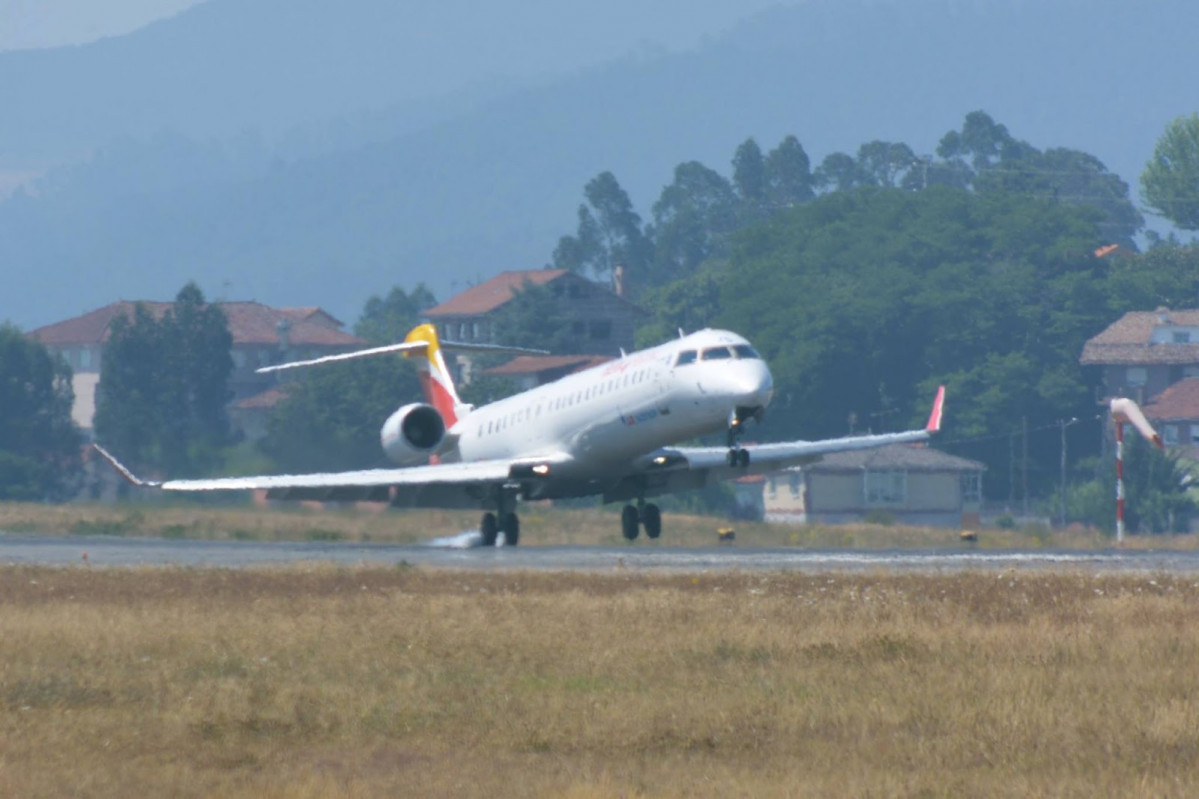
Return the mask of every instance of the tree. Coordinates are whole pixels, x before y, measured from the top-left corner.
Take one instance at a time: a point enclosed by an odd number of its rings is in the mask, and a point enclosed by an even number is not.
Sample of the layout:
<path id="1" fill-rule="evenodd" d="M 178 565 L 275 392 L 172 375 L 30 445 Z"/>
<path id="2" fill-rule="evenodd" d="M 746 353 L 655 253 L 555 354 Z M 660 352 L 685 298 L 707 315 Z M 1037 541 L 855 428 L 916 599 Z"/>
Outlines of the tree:
<path id="1" fill-rule="evenodd" d="M 1145 201 L 1153 211 L 1165 217 L 1182 229 L 1199 230 L 1199 112 L 1188 117 L 1179 117 L 1170 123 L 1157 143 L 1152 157 L 1141 176 L 1141 187 Z"/>
<path id="2" fill-rule="evenodd" d="M 227 384 L 232 371 L 231 338 L 226 319 L 219 306 L 207 304 L 200 289 L 191 282 L 180 291 L 173 305 L 157 320 L 145 305 L 136 305 L 132 320 L 122 315 L 113 320 L 102 360 L 95 421 L 96 438 L 136 466 L 181 475 L 200 473 L 220 462 L 220 449 L 230 443 L 226 405 L 231 395 Z"/>
<path id="3" fill-rule="evenodd" d="M 828 191 L 848 191 L 857 186 L 863 185 L 865 177 L 858 163 L 853 157 L 841 152 L 834 152 L 827 156 L 816 170 L 813 181 L 815 185 Z"/>
<path id="4" fill-rule="evenodd" d="M 386 465 L 379 438 L 379 430 L 390 414 L 403 405 L 423 401 L 415 368 L 411 360 L 397 354 L 324 365 L 306 370 L 299 378 L 283 384 L 288 396 L 276 406 L 268 420 L 266 436 L 259 441 L 259 447 L 280 469 L 292 472 L 335 471 Z"/>
<path id="5" fill-rule="evenodd" d="M 0 325 L 0 421 L 0 499 L 36 501 L 67 499 L 78 490 L 82 471 L 80 452 L 83 436 L 70 417 L 74 399 L 71 370 L 63 360 L 52 358 L 44 346 L 25 337 L 11 324 Z"/>
<path id="6" fill-rule="evenodd" d="M 755 140 L 751 136 L 736 149 L 732 163 L 734 168 L 733 181 L 738 195 L 743 203 L 756 207 L 760 206 L 765 199 L 766 191 L 766 167 L 762 152 Z"/>
<path id="7" fill-rule="evenodd" d="M 766 157 L 764 165 L 767 201 L 775 208 L 785 208 L 809 201 L 814 195 L 810 160 L 803 147 L 795 136 L 789 134 Z"/>
<path id="8" fill-rule="evenodd" d="M 359 318 L 354 327 L 354 334 L 376 345 L 383 345 L 402 341 L 408 332 L 418 324 L 424 311 L 437 304 L 436 298 L 424 283 L 420 281 L 410 294 L 394 285 L 385 298 L 373 294 L 367 301 Z"/>
<path id="9" fill-rule="evenodd" d="M 1089 255 L 1097 235 L 1092 212 L 1027 195 L 987 194 L 934 186 L 920 192 L 865 187 L 828 194 L 735 235 L 713 324 L 746 334 L 772 365 L 777 395 L 761 436 L 813 438 L 846 434 L 849 412 L 876 432 L 921 422 L 937 383 L 949 385 L 952 430 L 956 438 L 979 439 L 954 451 L 988 462 L 988 494 L 1007 495 L 1008 441 L 1002 434 L 1019 430 L 1025 416 L 1033 429 L 1069 415 L 1082 417 L 1092 411 L 1093 389 L 1077 360 L 1084 341 L 1110 322 L 1106 263 Z M 1054 436 L 1030 440 L 1032 474 L 1049 476 L 1057 462 Z"/>
<path id="10" fill-rule="evenodd" d="M 1133 433 L 1125 436 L 1124 471 L 1125 497 L 1125 522 L 1130 532 L 1150 534 L 1189 531 L 1189 519 L 1196 509 L 1188 494 L 1189 476 L 1176 453 L 1162 452 L 1152 447 L 1138 435 Z M 1115 531 L 1115 460 L 1109 456 L 1095 467 L 1092 459 L 1093 479 L 1072 485 L 1068 493 L 1068 516 L 1072 520 L 1085 522 L 1110 533 Z"/>
<path id="11" fill-rule="evenodd" d="M 915 155 L 908 145 L 901 143 L 894 143 L 875 140 L 860 146 L 857 157 L 858 173 L 862 182 L 883 187 L 896 187 L 917 162 Z"/>
<path id="12" fill-rule="evenodd" d="M 660 285 L 689 275 L 707 258 L 724 251 L 727 235 L 737 227 L 736 209 L 737 201 L 733 188 L 724 177 L 695 160 L 677 165 L 672 183 L 666 186 L 652 209 L 654 220 L 651 233 L 655 248 L 653 265 L 645 281 L 650 286 Z"/>
<path id="13" fill-rule="evenodd" d="M 553 255 L 553 266 L 578 272 L 588 272 L 597 277 L 608 277 L 616 266 L 622 266 L 634 286 L 644 278 L 652 256 L 652 244 L 643 231 L 640 217 L 633 208 L 631 200 L 611 172 L 603 172 L 587 183 L 584 192 L 587 203 L 580 206 L 578 213 L 579 222 L 576 235 L 561 237 Z"/>

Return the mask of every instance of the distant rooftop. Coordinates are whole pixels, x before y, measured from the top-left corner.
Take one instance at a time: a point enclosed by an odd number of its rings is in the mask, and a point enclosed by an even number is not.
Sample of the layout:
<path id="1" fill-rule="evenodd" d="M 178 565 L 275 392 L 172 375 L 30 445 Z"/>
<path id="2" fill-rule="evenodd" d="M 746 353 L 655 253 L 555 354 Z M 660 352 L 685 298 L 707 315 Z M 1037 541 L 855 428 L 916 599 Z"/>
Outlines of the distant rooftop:
<path id="1" fill-rule="evenodd" d="M 1127 313 L 1096 336 L 1086 342 L 1080 361 L 1083 365 L 1195 364 L 1199 362 L 1199 309 L 1172 310 L 1163 307 L 1153 311 L 1135 311 Z M 1171 331 L 1187 335 L 1189 341 L 1174 341 Z"/>
<path id="2" fill-rule="evenodd" d="M 1189 378 L 1169 386 L 1143 408 L 1147 418 L 1158 420 L 1199 420 L 1199 378 Z"/>
<path id="3" fill-rule="evenodd" d="M 482 283 L 467 289 L 446 301 L 426 311 L 426 315 L 432 318 L 461 315 L 476 315 L 486 313 L 508 302 L 522 287 L 526 281 L 534 285 L 545 285 L 567 274 L 568 270 L 556 269 L 541 269 L 539 270 L 505 271 Z"/>
<path id="4" fill-rule="evenodd" d="M 363 340 L 342 330 L 340 321 L 318 307 L 296 308 L 273 308 L 254 301 L 217 303 L 226 315 L 234 344 L 251 345 L 279 345 L 279 324 L 286 319 L 288 340 L 292 346 L 360 346 Z M 104 343 L 109 339 L 109 325 L 118 316 L 132 317 L 138 302 L 122 300 L 85 314 L 31 331 L 30 336 L 48 345 L 73 346 Z M 141 302 L 155 318 L 161 318 L 173 304 L 168 302 Z"/>
<path id="5" fill-rule="evenodd" d="M 894 444 L 872 449 L 833 453 L 826 455 L 819 461 L 803 468 L 815 472 L 856 472 L 866 470 L 946 471 L 983 471 L 986 467 L 980 462 L 956 456 L 919 444 Z"/>

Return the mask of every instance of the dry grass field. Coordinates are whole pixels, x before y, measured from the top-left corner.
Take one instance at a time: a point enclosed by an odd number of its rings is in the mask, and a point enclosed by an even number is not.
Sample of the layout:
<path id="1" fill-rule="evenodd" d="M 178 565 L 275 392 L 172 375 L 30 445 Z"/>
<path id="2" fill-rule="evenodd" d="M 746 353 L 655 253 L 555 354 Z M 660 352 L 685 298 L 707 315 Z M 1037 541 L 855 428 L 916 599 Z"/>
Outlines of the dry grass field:
<path id="1" fill-rule="evenodd" d="M 498 574 L 325 566 L 271 570 L 90 569 L 0 567 L 0 795 L 117 797 L 672 796 L 1154 797 L 1199 796 L 1199 583 L 1186 579 L 1073 574 L 799 575 Z"/>
<path id="2" fill-rule="evenodd" d="M 478 527 L 478 512 L 385 510 L 367 505 L 342 509 L 308 508 L 284 502 L 278 507 L 218 506 L 182 503 L 134 503 L 122 505 L 0 503 L 0 530 L 25 533 L 142 536 L 215 540 L 330 540 L 416 543 Z M 727 521 L 710 517 L 665 512 L 663 537 L 654 543 L 642 538 L 633 546 L 711 546 L 716 543 L 716 528 L 733 526 L 739 546 L 770 547 L 792 546 L 854 548 L 963 546 L 958 530 L 887 525 L 794 525 Z M 573 510 L 526 504 L 521 506 L 522 545 L 628 545 L 619 535 L 619 505 Z M 1050 531 L 1042 526 L 1024 530 L 980 530 L 977 546 L 984 549 L 1037 548 L 1097 549 L 1113 546 L 1113 539 L 1093 530 Z M 1199 545 L 1199 535 L 1128 537 L 1126 547 L 1193 548 Z"/>

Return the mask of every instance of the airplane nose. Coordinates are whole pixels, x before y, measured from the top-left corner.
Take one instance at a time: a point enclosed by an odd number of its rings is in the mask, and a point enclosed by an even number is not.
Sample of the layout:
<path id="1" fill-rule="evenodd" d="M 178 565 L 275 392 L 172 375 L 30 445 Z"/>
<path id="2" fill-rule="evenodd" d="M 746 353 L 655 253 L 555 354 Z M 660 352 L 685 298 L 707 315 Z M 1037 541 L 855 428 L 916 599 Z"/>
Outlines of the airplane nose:
<path id="1" fill-rule="evenodd" d="M 761 363 L 741 364 L 750 368 L 738 369 L 736 375 L 730 375 L 734 384 L 733 391 L 737 398 L 737 405 L 747 407 L 766 407 L 771 401 L 773 394 L 773 382 L 771 372 Z"/>

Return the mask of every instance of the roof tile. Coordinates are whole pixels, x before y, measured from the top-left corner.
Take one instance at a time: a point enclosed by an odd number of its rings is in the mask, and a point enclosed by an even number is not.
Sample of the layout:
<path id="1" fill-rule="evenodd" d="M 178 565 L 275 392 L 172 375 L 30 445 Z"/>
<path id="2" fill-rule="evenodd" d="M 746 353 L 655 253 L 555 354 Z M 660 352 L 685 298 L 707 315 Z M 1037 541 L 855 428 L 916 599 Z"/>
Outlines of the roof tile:
<path id="1" fill-rule="evenodd" d="M 1199 378 L 1188 378 L 1168 387 L 1143 408 L 1147 418 L 1159 420 L 1199 420 Z"/>
<path id="2" fill-rule="evenodd" d="M 218 303 L 226 315 L 235 345 L 279 344 L 279 322 L 287 319 L 289 343 L 293 346 L 315 346 L 346 347 L 363 345 L 365 341 L 329 324 L 338 321 L 318 308 L 279 309 L 251 301 Z M 48 345 L 78 345 L 103 343 L 109 339 L 109 324 L 119 316 L 132 317 L 137 302 L 119 301 L 94 311 L 31 331 L 30 336 Z M 148 301 L 143 303 L 155 318 L 161 318 L 173 303 Z"/>
<path id="3" fill-rule="evenodd" d="M 1199 342 L 1154 344 L 1152 338 L 1155 329 L 1163 324 L 1158 315 L 1166 315 L 1166 324 L 1184 327 L 1199 327 L 1199 309 L 1171 310 L 1162 308 L 1156 311 L 1136 311 L 1127 313 L 1096 336 L 1086 342 L 1079 362 L 1084 365 L 1189 364 L 1199 363 Z"/>
<path id="4" fill-rule="evenodd" d="M 448 300 L 426 311 L 425 315 L 432 318 L 461 315 L 475 315 L 488 312 L 508 302 L 526 281 L 536 285 L 545 285 L 568 273 L 565 269 L 541 269 L 539 270 L 505 271 L 486 281 L 461 292 Z"/>

